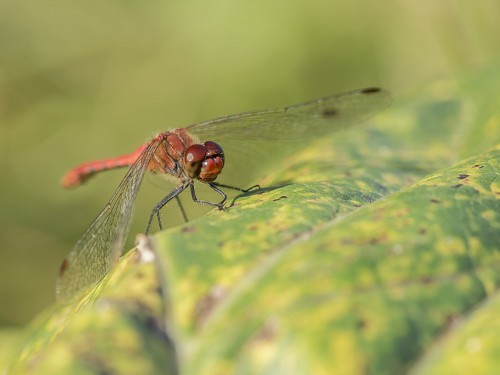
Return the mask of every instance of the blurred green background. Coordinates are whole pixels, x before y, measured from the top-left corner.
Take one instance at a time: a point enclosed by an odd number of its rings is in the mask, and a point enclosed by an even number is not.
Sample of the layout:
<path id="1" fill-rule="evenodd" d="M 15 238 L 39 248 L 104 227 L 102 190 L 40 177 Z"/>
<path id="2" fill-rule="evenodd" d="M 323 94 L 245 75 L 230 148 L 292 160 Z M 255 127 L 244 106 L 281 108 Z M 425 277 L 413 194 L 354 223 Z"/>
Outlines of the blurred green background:
<path id="1" fill-rule="evenodd" d="M 457 77 L 497 61 L 500 36 L 500 4 L 497 0 L 463 1 L 265 1 L 239 2 L 223 0 L 216 2 L 192 1 L 103 1 L 88 0 L 84 2 L 5 0 L 0 3 L 0 306 L 0 327 L 23 325 L 54 300 L 54 284 L 60 262 L 110 197 L 125 171 L 117 171 L 101 176 L 76 191 L 64 191 L 59 185 L 59 179 L 67 169 L 81 162 L 131 151 L 158 132 L 223 115 L 288 105 L 338 92 L 369 86 L 384 86 L 397 97 L 435 79 Z M 146 181 L 141 192 L 133 232 L 141 231 L 152 206 L 164 193 L 157 185 Z M 172 209 L 164 216 L 167 226 L 181 222 L 178 210 Z"/>

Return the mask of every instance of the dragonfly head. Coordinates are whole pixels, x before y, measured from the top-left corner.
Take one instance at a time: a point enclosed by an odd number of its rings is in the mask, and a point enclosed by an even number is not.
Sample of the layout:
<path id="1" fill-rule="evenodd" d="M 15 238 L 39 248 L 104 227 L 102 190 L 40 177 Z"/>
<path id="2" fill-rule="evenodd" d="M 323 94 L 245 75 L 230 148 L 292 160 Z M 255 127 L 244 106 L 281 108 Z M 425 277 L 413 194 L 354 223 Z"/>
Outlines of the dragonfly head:
<path id="1" fill-rule="evenodd" d="M 183 158 L 186 173 L 192 179 L 196 178 L 203 182 L 211 182 L 215 180 L 222 170 L 224 163 L 224 153 L 221 147 L 216 142 L 208 141 L 201 144 L 194 144 L 188 147 Z"/>

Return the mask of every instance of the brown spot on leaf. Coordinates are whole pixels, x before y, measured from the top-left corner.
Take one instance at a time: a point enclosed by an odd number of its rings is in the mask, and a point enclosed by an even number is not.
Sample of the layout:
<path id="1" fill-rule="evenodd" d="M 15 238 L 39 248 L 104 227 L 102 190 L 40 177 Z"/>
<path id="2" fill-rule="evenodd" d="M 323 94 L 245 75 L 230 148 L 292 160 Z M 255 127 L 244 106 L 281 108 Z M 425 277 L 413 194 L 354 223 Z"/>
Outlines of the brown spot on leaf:
<path id="1" fill-rule="evenodd" d="M 274 201 L 278 201 L 282 199 L 287 199 L 288 197 L 284 195 L 283 195 L 278 198 L 272 200 Z"/>
<path id="2" fill-rule="evenodd" d="M 388 237 L 388 234 L 386 233 L 384 233 L 379 236 L 375 238 L 373 238 L 368 242 L 371 244 L 377 244 L 386 241 Z"/>
<path id="3" fill-rule="evenodd" d="M 424 284 L 430 284 L 434 282 L 433 278 L 430 276 L 424 276 L 420 278 L 420 282 L 422 282 Z"/>
<path id="4" fill-rule="evenodd" d="M 361 330 L 365 329 L 368 325 L 366 321 L 363 319 L 359 319 L 357 322 L 356 327 L 357 325 L 357 329 Z"/>
<path id="5" fill-rule="evenodd" d="M 426 234 L 427 230 L 426 228 L 422 228 L 419 230 L 419 234 L 423 235 Z"/>
<path id="6" fill-rule="evenodd" d="M 444 318 L 444 327 L 447 328 L 448 328 L 454 325 L 458 320 L 456 316 L 452 314 L 447 314 Z"/>
<path id="7" fill-rule="evenodd" d="M 454 188 L 459 188 L 464 185 L 462 184 L 457 184 L 451 187 Z"/>
<path id="8" fill-rule="evenodd" d="M 163 290 L 161 286 L 157 285 L 158 286 L 154 287 L 154 293 L 160 296 L 163 296 L 164 295 Z"/>
<path id="9" fill-rule="evenodd" d="M 484 167 L 482 166 L 484 165 L 475 164 L 477 165 L 475 165 L 471 168 L 479 168 L 479 169 Z"/>
<path id="10" fill-rule="evenodd" d="M 407 208 L 404 208 L 397 210 L 394 215 L 396 217 L 405 217 L 409 215 L 409 209 Z"/>
<path id="11" fill-rule="evenodd" d="M 186 226 L 181 229 L 181 231 L 184 233 L 189 233 L 196 232 L 196 228 L 192 226 Z"/>
<path id="12" fill-rule="evenodd" d="M 464 179 L 470 176 L 467 174 L 460 174 L 458 177 L 458 179 Z"/>
<path id="13" fill-rule="evenodd" d="M 277 320 L 271 317 L 266 320 L 262 326 L 251 338 L 249 342 L 250 345 L 262 344 L 264 342 L 268 342 L 272 340 L 276 337 L 278 330 L 278 324 Z"/>
<path id="14" fill-rule="evenodd" d="M 84 350 L 77 355 L 80 361 L 94 373 L 103 374 L 109 374 L 113 373 L 113 372 L 106 360 L 102 355 L 96 353 L 89 350 Z"/>
<path id="15" fill-rule="evenodd" d="M 212 287 L 208 293 L 196 303 L 194 314 L 195 327 L 199 328 L 203 327 L 206 321 L 216 307 L 220 302 L 228 293 L 227 289 L 219 285 L 215 285 L 217 286 Z"/>
<path id="16" fill-rule="evenodd" d="M 437 199 L 433 198 L 429 200 L 431 201 L 429 202 L 436 203 L 441 203 L 441 201 Z"/>

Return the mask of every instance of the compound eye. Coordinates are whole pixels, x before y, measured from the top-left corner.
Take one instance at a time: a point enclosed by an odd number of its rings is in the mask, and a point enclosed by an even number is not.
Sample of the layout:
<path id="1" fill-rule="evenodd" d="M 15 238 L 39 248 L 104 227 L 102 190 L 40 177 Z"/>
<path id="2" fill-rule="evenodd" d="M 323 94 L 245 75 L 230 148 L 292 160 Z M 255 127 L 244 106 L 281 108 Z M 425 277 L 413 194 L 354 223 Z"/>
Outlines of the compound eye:
<path id="1" fill-rule="evenodd" d="M 224 165 L 223 157 L 217 156 L 211 158 L 207 158 L 203 163 L 201 171 L 199 174 L 199 179 L 204 182 L 210 182 L 214 181 L 221 172 Z"/>
<path id="2" fill-rule="evenodd" d="M 184 155 L 184 162 L 185 168 L 187 173 L 190 178 L 196 178 L 199 176 L 202 166 L 202 164 L 206 157 L 208 151 L 206 146 L 199 144 L 194 144 L 189 146 L 186 151 Z"/>
<path id="3" fill-rule="evenodd" d="M 222 147 L 216 143 L 212 141 L 205 141 L 204 144 L 208 151 L 206 156 L 209 157 L 214 157 L 219 156 L 224 162 L 224 153 Z"/>

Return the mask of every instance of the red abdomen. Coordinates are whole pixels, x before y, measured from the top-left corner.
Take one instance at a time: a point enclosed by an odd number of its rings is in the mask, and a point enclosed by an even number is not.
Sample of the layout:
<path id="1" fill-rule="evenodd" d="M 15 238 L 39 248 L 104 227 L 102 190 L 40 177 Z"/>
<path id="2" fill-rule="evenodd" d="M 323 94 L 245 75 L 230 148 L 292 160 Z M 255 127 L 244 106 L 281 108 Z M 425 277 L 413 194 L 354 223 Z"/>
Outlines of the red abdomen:
<path id="1" fill-rule="evenodd" d="M 99 172 L 118 168 L 131 166 L 151 144 L 156 144 L 156 150 L 152 156 L 148 164 L 148 170 L 161 173 L 168 173 L 177 176 L 180 174 L 179 164 L 183 154 L 187 147 L 194 143 L 194 139 L 182 129 L 175 130 L 162 133 L 152 140 L 142 145 L 131 153 L 112 158 L 110 158 L 84 163 L 72 169 L 65 174 L 61 181 L 62 186 L 66 188 L 74 188 L 79 186 L 85 182 L 94 175 Z"/>

